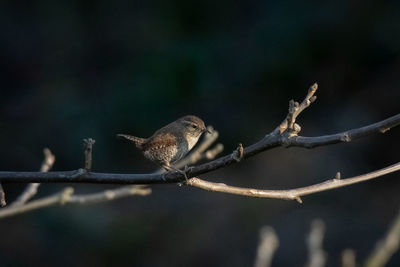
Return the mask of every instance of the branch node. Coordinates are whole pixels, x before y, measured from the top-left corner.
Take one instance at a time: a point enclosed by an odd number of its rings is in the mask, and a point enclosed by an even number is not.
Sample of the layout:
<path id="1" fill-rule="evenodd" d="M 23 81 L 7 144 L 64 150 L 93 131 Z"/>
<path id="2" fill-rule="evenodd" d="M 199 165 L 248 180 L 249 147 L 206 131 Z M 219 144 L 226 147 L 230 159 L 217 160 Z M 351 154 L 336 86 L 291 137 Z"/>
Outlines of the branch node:
<path id="1" fill-rule="evenodd" d="M 350 135 L 349 137 L 348 133 L 343 133 L 340 138 L 341 141 L 344 142 L 350 142 L 351 140 Z"/>
<path id="2" fill-rule="evenodd" d="M 385 133 L 391 129 L 389 128 L 381 128 L 378 130 L 382 133 Z"/>
<path id="3" fill-rule="evenodd" d="M 84 165 L 85 170 L 90 171 L 92 166 L 92 155 L 93 145 L 95 144 L 95 140 L 91 138 L 87 138 L 89 139 L 83 139 L 85 150 L 84 152 L 85 156 L 85 167 Z"/>
<path id="4" fill-rule="evenodd" d="M 340 180 L 341 178 L 341 173 L 339 172 L 337 172 L 335 178 L 336 180 Z"/>
<path id="5" fill-rule="evenodd" d="M 286 148 L 290 147 L 290 143 L 291 145 L 289 138 L 291 136 L 290 133 L 286 133 L 288 134 L 283 134 L 280 139 L 279 142 L 280 140 L 281 147 L 282 145 L 285 149 Z"/>
<path id="6" fill-rule="evenodd" d="M 240 162 L 243 158 L 244 150 L 243 152 L 243 147 L 242 143 L 239 143 L 237 149 L 233 151 L 232 156 L 232 157 L 235 161 Z"/>
<path id="7" fill-rule="evenodd" d="M 298 196 L 295 196 L 295 200 L 300 204 L 304 203 L 303 202 L 302 199 Z"/>
<path id="8" fill-rule="evenodd" d="M 75 174 L 71 175 L 72 180 L 73 179 L 78 178 L 84 174 L 86 174 L 88 171 L 85 169 L 79 168 L 76 172 Z"/>

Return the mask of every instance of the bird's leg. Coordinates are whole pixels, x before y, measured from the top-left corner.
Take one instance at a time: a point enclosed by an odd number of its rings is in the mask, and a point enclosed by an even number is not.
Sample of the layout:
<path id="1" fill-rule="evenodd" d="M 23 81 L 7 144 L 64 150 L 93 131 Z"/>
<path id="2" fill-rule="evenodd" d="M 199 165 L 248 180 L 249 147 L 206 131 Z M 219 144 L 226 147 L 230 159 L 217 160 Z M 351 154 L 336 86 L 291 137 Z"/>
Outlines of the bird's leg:
<path id="1" fill-rule="evenodd" d="M 168 171 L 173 171 L 178 172 L 184 175 L 186 182 L 188 181 L 187 174 L 186 172 L 191 169 L 186 166 L 185 166 L 184 170 L 181 170 L 171 166 L 168 164 L 163 164 L 162 167 Z"/>

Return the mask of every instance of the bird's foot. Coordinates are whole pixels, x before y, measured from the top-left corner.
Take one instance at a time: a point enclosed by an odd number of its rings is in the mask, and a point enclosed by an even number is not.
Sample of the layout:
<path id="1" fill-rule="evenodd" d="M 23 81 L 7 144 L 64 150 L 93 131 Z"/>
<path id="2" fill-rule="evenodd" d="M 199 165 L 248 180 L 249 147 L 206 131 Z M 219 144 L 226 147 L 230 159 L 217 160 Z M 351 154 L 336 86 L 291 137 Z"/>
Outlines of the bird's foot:
<path id="1" fill-rule="evenodd" d="M 175 168 L 171 166 L 163 166 L 166 170 L 171 171 L 179 172 L 180 173 L 185 177 L 185 181 L 187 182 L 188 181 L 187 172 L 191 170 L 192 168 L 193 167 L 188 167 L 186 164 L 183 170 L 182 170 Z"/>

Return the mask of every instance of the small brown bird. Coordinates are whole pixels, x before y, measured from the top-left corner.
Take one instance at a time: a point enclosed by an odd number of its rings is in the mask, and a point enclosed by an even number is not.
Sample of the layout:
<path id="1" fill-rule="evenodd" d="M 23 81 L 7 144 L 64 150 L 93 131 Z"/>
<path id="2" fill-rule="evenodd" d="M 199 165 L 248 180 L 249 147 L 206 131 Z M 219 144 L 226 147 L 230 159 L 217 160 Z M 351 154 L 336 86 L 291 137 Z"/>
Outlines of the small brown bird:
<path id="1" fill-rule="evenodd" d="M 209 132 L 205 126 L 204 122 L 196 116 L 191 115 L 187 115 L 165 126 L 158 130 L 150 137 L 146 139 L 124 134 L 118 134 L 117 137 L 122 137 L 131 141 L 135 144 L 138 149 L 142 151 L 145 157 L 157 163 L 167 170 L 172 170 L 180 172 L 186 176 L 185 171 L 178 170 L 171 165 L 184 157 L 195 145 L 198 141 L 201 135 L 205 132 Z"/>

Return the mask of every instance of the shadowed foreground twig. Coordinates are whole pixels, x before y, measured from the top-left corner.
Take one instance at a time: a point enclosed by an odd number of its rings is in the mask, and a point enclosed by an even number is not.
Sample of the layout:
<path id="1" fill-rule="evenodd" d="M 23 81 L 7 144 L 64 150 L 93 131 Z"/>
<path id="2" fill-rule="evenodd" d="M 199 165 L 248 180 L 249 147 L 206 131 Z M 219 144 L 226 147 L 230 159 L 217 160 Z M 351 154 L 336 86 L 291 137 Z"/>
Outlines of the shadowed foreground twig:
<path id="1" fill-rule="evenodd" d="M 260 233 L 260 240 L 258 245 L 257 252 L 256 260 L 254 266 L 255 267 L 267 267 L 271 266 L 272 260 L 275 252 L 279 246 L 279 240 L 273 228 L 268 226 L 265 226 L 261 228 Z"/>
<path id="2" fill-rule="evenodd" d="M 325 223 L 319 219 L 314 219 L 311 224 L 311 229 L 309 234 L 307 237 L 306 241 L 308 249 L 308 261 L 306 265 L 308 267 L 323 267 L 326 262 L 326 254 L 322 247 L 323 245 L 323 240 L 325 233 Z"/>
<path id="3" fill-rule="evenodd" d="M 400 210 L 388 232 L 385 238 L 377 243 L 374 250 L 369 256 L 366 261 L 365 266 L 368 267 L 378 267 L 386 265 L 395 252 L 399 251 L 400 239 Z"/>
<path id="4" fill-rule="evenodd" d="M 91 194 L 81 195 L 73 195 L 74 190 L 72 187 L 68 187 L 61 191 L 53 195 L 29 202 L 25 203 L 24 205 L 13 207 L 4 208 L 0 210 L 0 218 L 8 217 L 11 216 L 30 211 L 47 207 L 55 206 L 59 205 L 60 206 L 68 204 L 90 204 L 113 200 L 129 196 L 137 195 L 141 196 L 145 196 L 151 194 L 151 188 L 141 188 L 137 185 L 134 185 L 112 190 L 107 190 L 103 192 Z"/>

